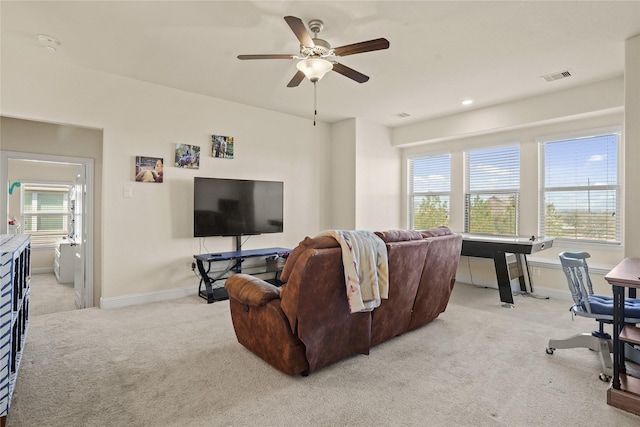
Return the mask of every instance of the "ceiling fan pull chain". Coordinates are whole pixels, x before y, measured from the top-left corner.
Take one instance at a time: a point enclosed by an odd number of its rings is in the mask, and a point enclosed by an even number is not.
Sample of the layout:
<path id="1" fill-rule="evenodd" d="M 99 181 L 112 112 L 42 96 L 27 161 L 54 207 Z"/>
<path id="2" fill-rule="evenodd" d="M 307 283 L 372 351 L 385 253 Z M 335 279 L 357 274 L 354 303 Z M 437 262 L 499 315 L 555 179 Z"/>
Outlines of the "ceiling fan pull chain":
<path id="1" fill-rule="evenodd" d="M 313 125 L 316 126 L 317 107 L 317 87 L 316 83 L 318 82 L 313 82 L 314 88 L 314 118 Z"/>

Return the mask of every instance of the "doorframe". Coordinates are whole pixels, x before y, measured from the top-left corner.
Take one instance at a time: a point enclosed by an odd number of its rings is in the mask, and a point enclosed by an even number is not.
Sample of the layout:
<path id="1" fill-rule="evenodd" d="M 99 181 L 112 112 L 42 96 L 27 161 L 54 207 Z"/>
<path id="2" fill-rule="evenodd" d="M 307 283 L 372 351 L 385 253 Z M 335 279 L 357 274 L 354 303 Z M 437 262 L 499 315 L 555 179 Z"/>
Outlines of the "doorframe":
<path id="1" fill-rule="evenodd" d="M 94 307 L 94 214 L 93 210 L 94 204 L 94 160 L 89 158 L 85 158 L 33 153 L 17 152 L 0 150 L 0 189 L 8 189 L 8 164 L 10 159 L 38 161 L 82 165 L 85 167 L 86 188 L 85 191 L 85 209 L 84 216 L 86 243 L 84 248 L 85 252 L 85 256 L 84 260 L 85 266 L 85 308 Z M 1 197 L 4 199 L 4 208 L 0 210 L 0 233 L 7 234 L 8 192 Z"/>

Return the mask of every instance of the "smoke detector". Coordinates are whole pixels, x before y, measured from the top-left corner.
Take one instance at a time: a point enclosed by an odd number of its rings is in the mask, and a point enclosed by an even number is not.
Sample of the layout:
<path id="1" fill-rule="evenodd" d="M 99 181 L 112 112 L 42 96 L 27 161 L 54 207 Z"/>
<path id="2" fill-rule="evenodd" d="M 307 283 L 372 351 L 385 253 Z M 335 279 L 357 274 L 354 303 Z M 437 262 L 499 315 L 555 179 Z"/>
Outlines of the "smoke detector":
<path id="1" fill-rule="evenodd" d="M 56 48 L 61 45 L 61 44 L 57 38 L 48 35 L 42 34 L 38 34 L 37 38 L 38 38 L 39 43 L 43 46 L 49 51 L 54 52 L 58 49 Z"/>

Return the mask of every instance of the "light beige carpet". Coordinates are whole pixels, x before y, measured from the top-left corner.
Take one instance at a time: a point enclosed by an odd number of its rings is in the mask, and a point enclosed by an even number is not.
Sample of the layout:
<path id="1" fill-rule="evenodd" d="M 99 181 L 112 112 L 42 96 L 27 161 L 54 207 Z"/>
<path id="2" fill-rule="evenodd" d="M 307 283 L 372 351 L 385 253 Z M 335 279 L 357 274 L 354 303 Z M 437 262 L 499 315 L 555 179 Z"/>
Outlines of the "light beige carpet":
<path id="1" fill-rule="evenodd" d="M 73 283 L 65 284 L 58 283 L 53 273 L 46 274 L 32 274 L 30 284 L 30 316 L 36 316 L 66 311 L 71 311 L 76 309 L 74 297 L 74 292 Z"/>
<path id="2" fill-rule="evenodd" d="M 552 426 L 565 425 L 598 426 L 639 426 L 640 417 L 606 405 L 606 384 L 598 380 L 599 365 L 596 355 L 587 349 L 558 350 L 552 357 L 544 352 L 548 339 L 591 330 L 597 323 L 587 319 L 570 320 L 569 302 L 516 297 L 516 309 L 501 308 L 497 291 L 458 283 L 447 311 L 429 325 L 373 348 L 369 356 L 355 356 L 305 377 L 292 377 L 279 373 L 236 342 L 226 301 L 209 304 L 197 296 L 112 310 L 88 309 L 32 317 L 7 426 L 394 426 Z"/>

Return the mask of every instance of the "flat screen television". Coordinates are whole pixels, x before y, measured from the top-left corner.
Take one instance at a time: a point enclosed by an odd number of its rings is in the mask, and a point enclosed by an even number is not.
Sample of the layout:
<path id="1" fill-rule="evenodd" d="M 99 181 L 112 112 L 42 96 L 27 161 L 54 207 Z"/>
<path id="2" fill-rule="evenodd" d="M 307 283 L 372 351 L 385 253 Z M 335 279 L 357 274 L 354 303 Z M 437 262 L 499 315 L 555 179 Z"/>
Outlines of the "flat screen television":
<path id="1" fill-rule="evenodd" d="M 284 186 L 283 182 L 194 177 L 194 237 L 253 235 L 267 233 L 278 233 L 283 232 L 283 196 Z"/>

